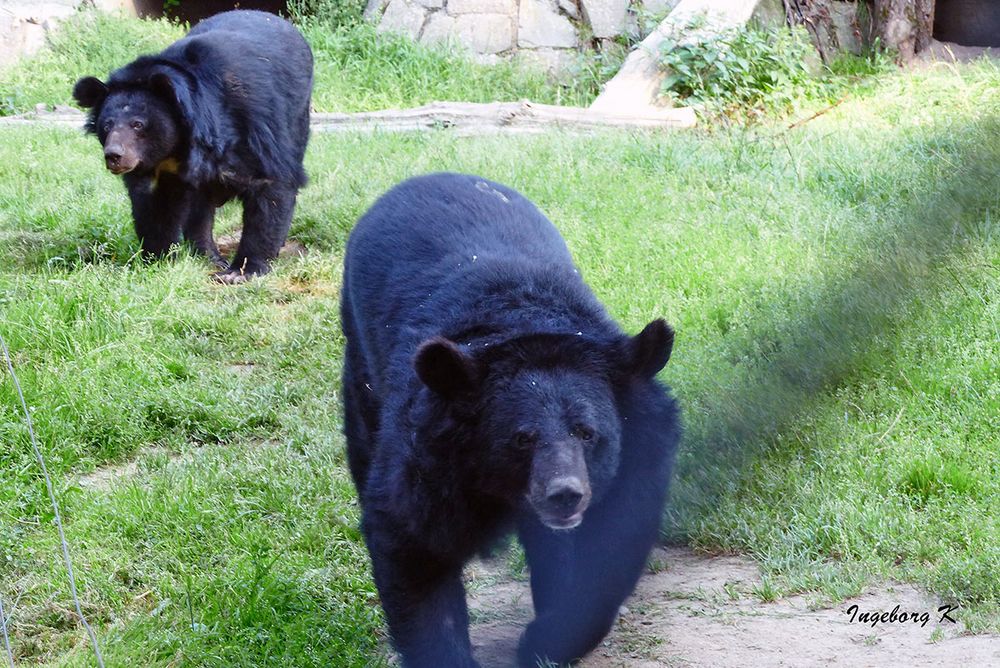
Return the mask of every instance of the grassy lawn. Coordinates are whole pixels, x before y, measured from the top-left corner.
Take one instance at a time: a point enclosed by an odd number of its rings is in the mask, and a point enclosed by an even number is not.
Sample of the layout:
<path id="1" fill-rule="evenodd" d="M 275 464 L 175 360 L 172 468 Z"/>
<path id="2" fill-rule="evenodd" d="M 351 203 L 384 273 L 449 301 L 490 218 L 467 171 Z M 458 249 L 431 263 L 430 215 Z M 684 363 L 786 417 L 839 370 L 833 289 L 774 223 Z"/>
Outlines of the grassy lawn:
<path id="1" fill-rule="evenodd" d="M 769 577 L 761 598 L 808 590 L 834 600 L 888 577 L 912 581 L 961 604 L 960 619 L 975 630 L 1000 631 L 1000 175 L 1000 70 L 983 63 L 893 75 L 801 128 L 767 127 L 665 134 L 625 133 L 457 138 L 445 132 L 414 135 L 315 135 L 306 160 L 312 183 L 302 192 L 291 234 L 310 249 L 305 258 L 280 261 L 271 275 L 238 288 L 213 285 L 208 264 L 181 251 L 170 261 L 144 266 L 133 258 L 137 248 L 123 186 L 103 169 L 97 142 L 74 130 L 0 126 L 0 327 L 11 349 L 60 499 L 86 614 L 97 627 L 109 666 L 364 666 L 379 662 L 382 619 L 357 526 L 358 511 L 344 461 L 339 394 L 341 342 L 337 315 L 341 257 L 350 226 L 379 193 L 406 176 L 434 170 L 469 171 L 510 184 L 535 200 L 563 232 L 586 278 L 616 318 L 632 331 L 661 314 L 678 329 L 674 356 L 662 375 L 680 398 L 687 430 L 664 537 L 711 551 L 750 553 Z M 15 655 L 27 665 L 88 666 L 94 662 L 74 616 L 43 482 L 34 463 L 12 382 L 0 383 L 0 595 L 11 619 Z M 560 90 L 518 74 L 476 73 L 507 78 L 494 92 L 442 69 L 432 85 L 350 87 L 378 78 L 369 64 L 336 65 L 319 57 L 317 105 L 329 109 L 361 109 L 445 98 L 524 96 L 554 101 Z M 65 102 L 75 73 L 104 73 L 127 53 L 78 54 L 67 44 L 39 57 L 70 60 L 4 81 L 3 96 L 18 110 L 39 101 Z M 176 36 L 170 27 L 135 28 L 151 48 Z M 224 210 L 217 234 L 237 226 L 239 209 Z"/>

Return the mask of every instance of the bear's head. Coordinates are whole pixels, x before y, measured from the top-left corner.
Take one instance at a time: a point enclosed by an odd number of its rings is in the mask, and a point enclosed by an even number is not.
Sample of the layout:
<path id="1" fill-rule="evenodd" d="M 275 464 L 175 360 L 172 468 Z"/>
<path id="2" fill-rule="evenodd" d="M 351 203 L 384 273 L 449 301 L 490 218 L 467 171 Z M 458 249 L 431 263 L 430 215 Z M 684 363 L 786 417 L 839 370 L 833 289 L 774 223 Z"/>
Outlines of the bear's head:
<path id="1" fill-rule="evenodd" d="M 553 529 L 571 529 L 580 524 L 589 505 L 605 492 L 617 473 L 621 451 L 621 417 L 617 397 L 629 383 L 650 381 L 669 359 L 673 342 L 673 330 L 662 320 L 654 320 L 638 335 L 611 342 L 597 342 L 581 336 L 558 334 L 533 334 L 471 352 L 450 340 L 438 336 L 422 343 L 413 362 L 418 377 L 443 409 L 441 423 L 457 426 L 462 436 L 441 433 L 439 447 L 471 447 L 473 451 L 460 453 L 474 477 L 469 483 L 483 493 L 502 498 L 515 506 L 526 502 L 542 523 Z"/>
<path id="2" fill-rule="evenodd" d="M 174 95 L 171 81 L 164 74 L 154 74 L 144 85 L 110 86 L 94 77 L 83 77 L 74 85 L 73 96 L 81 107 L 91 109 L 85 129 L 96 134 L 103 145 L 107 169 L 116 174 L 153 172 L 176 157 L 182 133 L 178 111 L 172 99 Z"/>

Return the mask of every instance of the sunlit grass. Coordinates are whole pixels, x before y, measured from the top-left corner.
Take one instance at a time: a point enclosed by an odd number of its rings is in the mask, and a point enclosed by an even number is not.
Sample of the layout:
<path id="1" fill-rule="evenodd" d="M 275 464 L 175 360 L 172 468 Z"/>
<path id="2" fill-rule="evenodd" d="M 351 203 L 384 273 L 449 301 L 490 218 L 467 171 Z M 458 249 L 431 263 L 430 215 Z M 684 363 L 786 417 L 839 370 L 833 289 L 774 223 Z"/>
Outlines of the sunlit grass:
<path id="1" fill-rule="evenodd" d="M 38 127 L 0 128 L 0 325 L 13 354 L 60 497 L 87 613 L 98 628 L 112 666 L 366 666 L 378 660 L 381 618 L 357 526 L 357 504 L 344 464 L 339 391 L 341 340 L 336 312 L 342 252 L 351 225 L 376 196 L 406 176 L 433 170 L 471 171 L 512 185 L 533 199 L 563 232 L 585 277 L 623 326 L 634 333 L 651 318 L 664 315 L 677 329 L 675 352 L 662 377 L 673 386 L 683 406 L 686 431 L 666 534 L 710 550 L 748 552 L 767 572 L 762 600 L 803 589 L 842 598 L 883 577 L 911 580 L 962 604 L 962 621 L 978 629 L 998 629 L 1000 545 L 1000 360 L 997 355 L 1000 294 L 998 74 L 994 65 L 901 74 L 795 131 L 778 128 L 698 132 L 460 138 L 447 134 L 314 135 L 307 158 L 310 184 L 301 194 L 291 234 L 310 249 L 306 258 L 280 261 L 271 275 L 236 289 L 211 284 L 208 264 L 183 252 L 153 266 L 138 263 L 125 188 L 103 169 L 96 141 L 76 131 Z M 16 655 L 25 663 L 82 666 L 92 661 L 70 608 L 49 510 L 9 381 L 0 391 L 0 590 L 11 617 Z M 135 461 L 120 479 L 94 486 L 80 476 Z M 220 229 L 237 225 L 238 207 L 221 215 Z"/>

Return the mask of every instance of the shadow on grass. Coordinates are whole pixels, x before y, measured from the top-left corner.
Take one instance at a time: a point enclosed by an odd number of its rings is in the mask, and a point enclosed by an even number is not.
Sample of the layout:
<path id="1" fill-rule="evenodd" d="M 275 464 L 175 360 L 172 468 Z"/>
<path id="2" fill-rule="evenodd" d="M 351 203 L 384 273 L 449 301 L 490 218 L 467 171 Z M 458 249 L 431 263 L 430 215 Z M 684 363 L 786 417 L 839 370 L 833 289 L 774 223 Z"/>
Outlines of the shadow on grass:
<path id="1" fill-rule="evenodd" d="M 971 245 L 997 243 L 996 219 L 1000 214 L 1000 119 L 990 118 L 963 128 L 957 137 L 947 137 L 964 147 L 948 180 L 923 184 L 924 189 L 907 208 L 886 216 L 888 223 L 874 226 L 874 231 L 856 241 L 852 265 L 818 289 L 812 307 L 801 312 L 793 322 L 777 322 L 774 317 L 766 320 L 746 346 L 743 364 L 732 377 L 723 379 L 696 415 L 687 417 L 687 432 L 677 464 L 677 482 L 665 529 L 671 540 L 682 540 L 693 531 L 693 523 L 714 509 L 722 496 L 737 489 L 748 464 L 764 451 L 768 444 L 823 392 L 845 383 L 873 351 L 872 344 L 904 321 L 909 304 L 934 291 L 941 281 L 961 280 L 945 271 L 946 262 Z"/>

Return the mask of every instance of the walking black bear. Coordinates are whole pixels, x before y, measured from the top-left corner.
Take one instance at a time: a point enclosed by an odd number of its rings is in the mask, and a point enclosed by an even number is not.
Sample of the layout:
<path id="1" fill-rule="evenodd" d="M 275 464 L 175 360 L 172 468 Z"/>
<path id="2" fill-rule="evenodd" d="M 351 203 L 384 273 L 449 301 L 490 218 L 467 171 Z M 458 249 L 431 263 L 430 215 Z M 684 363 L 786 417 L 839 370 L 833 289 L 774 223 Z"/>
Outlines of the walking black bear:
<path id="1" fill-rule="evenodd" d="M 269 261 L 276 257 L 287 236 L 298 189 L 307 182 L 302 162 L 308 138 L 313 61 L 311 51 L 301 34 L 287 21 L 266 12 L 236 10 L 219 14 L 197 24 L 188 35 L 157 55 L 143 56 L 111 74 L 106 84 L 93 77 L 81 78 L 72 92 L 79 105 L 90 110 L 85 129 L 97 135 L 103 145 L 107 169 L 123 176 L 130 197 L 135 226 L 145 257 L 161 256 L 182 237 L 221 268 L 215 279 L 225 283 L 238 283 L 269 270 Z M 212 236 L 215 209 L 236 196 L 243 201 L 243 233 L 233 262 L 223 259 Z"/>
<path id="2" fill-rule="evenodd" d="M 623 334 L 582 280 L 559 233 L 531 202 L 507 187 L 473 176 L 438 174 L 411 179 L 390 190 L 360 219 L 347 244 L 342 299 L 342 326 L 347 339 L 343 384 L 349 464 L 363 507 L 363 529 L 391 634 L 406 667 L 474 667 L 461 574 L 464 562 L 516 529 L 527 555 L 536 617 L 521 636 L 518 660 L 525 667 L 542 659 L 564 663 L 585 655 L 607 634 L 624 599 L 632 592 L 658 534 L 679 433 L 676 404 L 653 378 L 669 359 L 674 333 L 663 320 L 654 320 L 634 338 Z"/>

